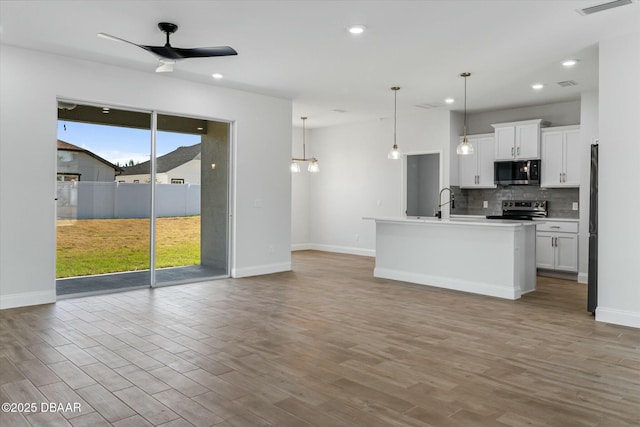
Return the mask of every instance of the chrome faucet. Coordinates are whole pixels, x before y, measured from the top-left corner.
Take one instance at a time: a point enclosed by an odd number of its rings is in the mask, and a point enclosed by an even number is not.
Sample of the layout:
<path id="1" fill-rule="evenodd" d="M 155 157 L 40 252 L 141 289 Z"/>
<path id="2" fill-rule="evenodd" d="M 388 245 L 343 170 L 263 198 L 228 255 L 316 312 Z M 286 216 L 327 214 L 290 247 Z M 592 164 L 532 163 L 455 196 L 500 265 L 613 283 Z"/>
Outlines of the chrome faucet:
<path id="1" fill-rule="evenodd" d="M 449 187 L 446 187 L 441 190 L 440 191 L 439 196 L 438 213 L 437 211 L 436 217 L 441 219 L 442 217 L 442 212 L 441 210 L 442 206 L 447 205 L 445 204 L 450 204 L 452 209 L 455 208 L 455 204 L 454 195 L 452 191 Z M 443 204 L 442 201 L 442 194 L 445 190 L 449 190 L 450 197 L 449 201 Z"/>

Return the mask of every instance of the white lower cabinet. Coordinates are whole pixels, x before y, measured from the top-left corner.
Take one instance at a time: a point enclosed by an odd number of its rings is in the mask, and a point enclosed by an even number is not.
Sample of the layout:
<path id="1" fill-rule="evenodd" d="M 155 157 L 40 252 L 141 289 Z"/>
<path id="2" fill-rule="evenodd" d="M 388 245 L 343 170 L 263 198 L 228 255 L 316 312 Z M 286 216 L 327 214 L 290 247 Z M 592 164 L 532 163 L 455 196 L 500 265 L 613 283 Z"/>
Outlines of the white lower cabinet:
<path id="1" fill-rule="evenodd" d="M 578 268 L 578 222 L 571 222 L 549 221 L 537 226 L 536 239 L 536 262 L 537 268 L 570 272 L 577 272 Z"/>

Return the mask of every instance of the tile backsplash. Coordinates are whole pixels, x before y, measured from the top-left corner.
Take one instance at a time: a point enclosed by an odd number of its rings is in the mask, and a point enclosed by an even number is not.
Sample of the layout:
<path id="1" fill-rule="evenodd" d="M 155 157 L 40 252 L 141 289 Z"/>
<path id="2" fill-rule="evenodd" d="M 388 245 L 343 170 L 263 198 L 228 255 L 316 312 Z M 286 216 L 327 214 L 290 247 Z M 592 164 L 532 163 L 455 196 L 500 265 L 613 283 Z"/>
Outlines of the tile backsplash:
<path id="1" fill-rule="evenodd" d="M 538 186 L 501 186 L 495 189 L 462 189 L 457 186 L 451 186 L 455 196 L 455 208 L 450 213 L 455 214 L 478 215 L 502 215 L 502 200 L 548 200 L 549 218 L 579 218 L 579 210 L 572 210 L 572 204 L 579 201 L 579 188 L 542 188 Z M 483 201 L 488 201 L 488 208 L 483 208 Z"/>

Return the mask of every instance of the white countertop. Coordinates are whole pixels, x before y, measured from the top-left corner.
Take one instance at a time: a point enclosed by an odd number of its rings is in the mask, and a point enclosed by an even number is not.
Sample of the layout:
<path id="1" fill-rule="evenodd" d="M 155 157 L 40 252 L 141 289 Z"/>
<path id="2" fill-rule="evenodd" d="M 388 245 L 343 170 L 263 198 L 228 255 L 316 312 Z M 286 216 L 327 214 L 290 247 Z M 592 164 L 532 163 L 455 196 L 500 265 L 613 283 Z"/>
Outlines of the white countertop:
<path id="1" fill-rule="evenodd" d="M 532 221 L 489 219 L 479 216 L 452 216 L 454 217 L 441 219 L 434 217 L 362 217 L 366 220 L 373 220 L 377 222 L 412 224 L 421 225 L 419 224 L 432 225 L 455 226 L 469 226 L 511 228 L 526 226 L 534 226 L 537 224 Z"/>

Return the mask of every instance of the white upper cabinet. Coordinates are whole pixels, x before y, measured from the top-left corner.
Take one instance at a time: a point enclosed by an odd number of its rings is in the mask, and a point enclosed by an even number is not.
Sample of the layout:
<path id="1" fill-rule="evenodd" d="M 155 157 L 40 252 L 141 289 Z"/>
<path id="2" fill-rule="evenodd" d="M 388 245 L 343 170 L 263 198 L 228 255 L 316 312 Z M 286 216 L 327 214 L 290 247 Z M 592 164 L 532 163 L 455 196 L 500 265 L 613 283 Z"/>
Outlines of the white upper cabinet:
<path id="1" fill-rule="evenodd" d="M 580 131 L 579 126 L 565 126 L 545 129 L 541 130 L 541 187 L 579 187 L 580 181 Z"/>
<path id="2" fill-rule="evenodd" d="M 516 122 L 496 124 L 491 125 L 495 128 L 495 160 L 519 160 L 540 159 L 540 131 L 541 127 L 548 126 L 548 123 L 540 119 Z"/>
<path id="3" fill-rule="evenodd" d="M 493 134 L 485 134 L 481 135 L 473 135 L 467 136 L 468 142 L 473 146 L 474 150 L 473 154 L 469 155 L 462 155 L 458 156 L 459 162 L 459 183 L 461 188 L 495 188 L 494 177 L 494 155 L 495 151 L 494 144 L 495 139 Z"/>

